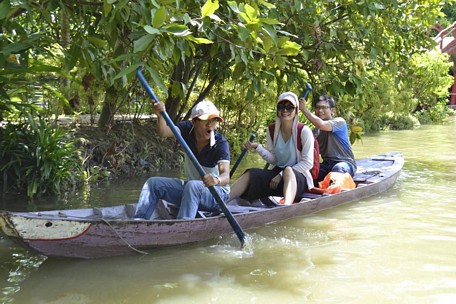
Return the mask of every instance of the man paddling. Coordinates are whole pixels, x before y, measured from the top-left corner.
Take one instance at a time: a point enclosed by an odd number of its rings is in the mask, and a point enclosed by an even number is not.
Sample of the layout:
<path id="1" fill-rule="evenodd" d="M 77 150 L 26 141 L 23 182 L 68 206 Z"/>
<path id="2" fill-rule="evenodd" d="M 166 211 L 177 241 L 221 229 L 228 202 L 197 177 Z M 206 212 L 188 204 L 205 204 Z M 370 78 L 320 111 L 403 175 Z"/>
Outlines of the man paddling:
<path id="1" fill-rule="evenodd" d="M 176 127 L 206 173 L 202 179 L 186 153 L 184 160 L 184 172 L 186 181 L 178 178 L 152 177 L 147 180 L 143 187 L 139 198 L 134 217 L 140 219 L 150 219 L 159 200 L 163 199 L 179 206 L 178 219 L 188 219 L 195 218 L 198 209 L 211 212 L 220 211 L 220 207 L 207 187 L 213 186 L 224 202 L 229 196 L 229 175 L 230 155 L 228 142 L 216 129 L 218 123 L 223 121 L 216 107 L 212 102 L 206 100 L 198 103 L 192 110 L 191 116 L 192 120 L 179 122 Z M 160 113 L 165 111 L 165 105 L 160 102 L 154 103 L 154 109 L 157 115 L 157 132 L 163 137 L 174 137 L 173 133 Z"/>

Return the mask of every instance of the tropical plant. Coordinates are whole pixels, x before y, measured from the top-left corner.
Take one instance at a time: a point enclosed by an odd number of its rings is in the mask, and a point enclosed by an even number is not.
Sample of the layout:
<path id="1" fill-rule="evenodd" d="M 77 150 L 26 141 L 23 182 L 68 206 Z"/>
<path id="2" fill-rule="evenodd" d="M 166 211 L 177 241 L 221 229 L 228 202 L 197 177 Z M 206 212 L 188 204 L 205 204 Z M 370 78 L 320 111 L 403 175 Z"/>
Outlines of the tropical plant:
<path id="1" fill-rule="evenodd" d="M 7 124 L 1 133 L 0 146 L 0 171 L 2 175 L 1 183 L 4 193 L 13 189 L 17 191 L 25 190 L 30 198 L 39 195 L 60 193 L 62 189 L 67 189 L 72 186 L 77 186 L 81 183 L 82 175 L 81 161 L 74 143 L 67 138 L 67 132 L 61 128 L 54 128 L 35 112 L 32 106 L 27 111 L 23 107 L 22 112 L 24 120 L 17 123 Z"/>

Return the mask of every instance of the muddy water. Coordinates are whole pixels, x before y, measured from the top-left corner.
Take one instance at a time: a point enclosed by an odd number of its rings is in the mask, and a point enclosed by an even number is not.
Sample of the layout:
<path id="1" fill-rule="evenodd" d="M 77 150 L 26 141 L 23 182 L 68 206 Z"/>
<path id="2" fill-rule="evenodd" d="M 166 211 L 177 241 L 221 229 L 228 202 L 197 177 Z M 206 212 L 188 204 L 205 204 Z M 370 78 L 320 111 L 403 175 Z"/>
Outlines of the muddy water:
<path id="1" fill-rule="evenodd" d="M 361 157 L 388 151 L 402 151 L 406 160 L 403 172 L 393 188 L 379 195 L 310 216 L 272 224 L 248 232 L 252 240 L 250 247 L 243 251 L 236 247 L 235 235 L 200 244 L 159 250 L 150 254 L 98 260 L 64 260 L 46 259 L 29 253 L 2 237 L 0 241 L 0 285 L 3 303 L 419 303 L 456 303 L 456 195 L 454 189 L 456 165 L 456 123 L 444 126 L 426 126 L 414 131 L 388 132 L 366 137 L 354 146 L 356 156 Z M 114 182 L 79 196 L 62 201 L 49 201 L 48 206 L 63 207 L 106 205 L 135 201 L 144 180 L 140 178 L 118 183 Z M 249 154 L 246 163 L 260 162 Z M 37 206 L 22 206 L 33 210 Z M 3 207 L 9 203 L 4 198 Z"/>

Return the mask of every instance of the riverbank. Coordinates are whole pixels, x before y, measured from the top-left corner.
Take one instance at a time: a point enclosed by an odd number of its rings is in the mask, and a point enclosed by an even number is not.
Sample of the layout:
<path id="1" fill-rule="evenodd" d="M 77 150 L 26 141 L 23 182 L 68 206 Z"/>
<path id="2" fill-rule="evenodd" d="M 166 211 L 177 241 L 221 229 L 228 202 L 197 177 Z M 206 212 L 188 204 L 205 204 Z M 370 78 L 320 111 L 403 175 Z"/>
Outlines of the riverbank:
<path id="1" fill-rule="evenodd" d="M 111 179 L 122 178 L 157 171 L 175 170 L 180 167 L 181 155 L 180 150 L 176 141 L 172 139 L 162 138 L 157 133 L 153 119 L 136 122 L 130 121 L 124 121 L 116 122 L 110 129 L 102 129 L 95 126 L 84 124 L 78 125 L 73 132 L 73 135 L 84 160 L 84 166 L 93 180 L 104 179 L 108 177 Z"/>
<path id="2" fill-rule="evenodd" d="M 90 121 L 90 116 L 79 116 L 77 121 L 69 117 L 59 117 L 59 121 L 64 125 L 74 127 L 74 136 L 85 161 L 84 165 L 92 176 L 92 180 L 125 178 L 150 172 L 179 170 L 183 154 L 176 140 L 160 137 L 156 131 L 156 116 L 127 117 L 121 116 L 117 117 L 113 126 L 107 129 L 101 129 Z M 456 121 L 456 116 L 449 116 L 449 123 Z"/>

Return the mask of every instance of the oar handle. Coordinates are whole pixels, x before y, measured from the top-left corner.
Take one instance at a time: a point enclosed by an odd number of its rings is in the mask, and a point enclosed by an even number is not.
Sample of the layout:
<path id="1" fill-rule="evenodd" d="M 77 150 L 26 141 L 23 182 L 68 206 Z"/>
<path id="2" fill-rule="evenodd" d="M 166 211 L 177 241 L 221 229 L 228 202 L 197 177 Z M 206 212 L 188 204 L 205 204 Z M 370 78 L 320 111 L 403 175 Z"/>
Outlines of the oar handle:
<path id="1" fill-rule="evenodd" d="M 184 150 L 187 156 L 188 156 L 202 178 L 204 177 L 206 173 L 190 149 L 180 133 L 177 129 L 173 122 L 166 111 L 159 112 L 160 113 L 172 131 L 175 137 Z M 245 233 L 235 219 L 217 192 L 214 186 L 207 187 L 211 193 L 235 232 L 237 235 L 241 243 L 241 248 L 244 244 L 245 238 Z M 148 83 L 145 79 L 142 73 L 142 67 L 138 67 L 136 71 L 136 75 L 149 96 L 156 103 L 158 102 L 158 98 L 156 96 Z"/>
<path id="2" fill-rule="evenodd" d="M 230 172 L 230 179 L 234 173 L 239 165 L 241 161 L 245 155 L 247 151 L 247 149 L 245 148 L 243 148 L 241 153 Z M 249 139 L 249 142 L 254 142 L 252 141 L 256 138 L 256 134 L 254 133 L 252 133 Z"/>

